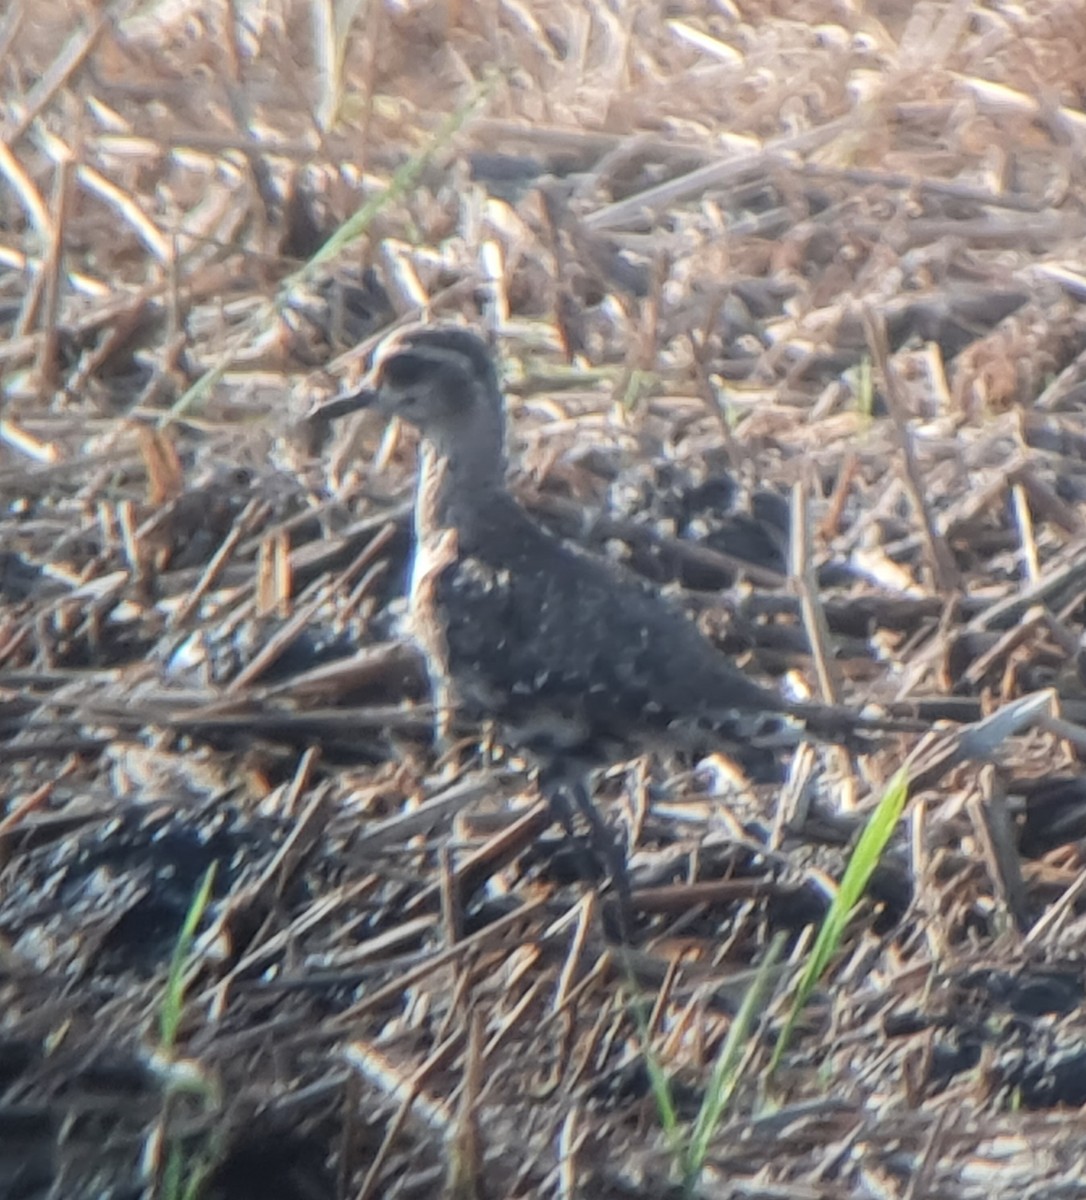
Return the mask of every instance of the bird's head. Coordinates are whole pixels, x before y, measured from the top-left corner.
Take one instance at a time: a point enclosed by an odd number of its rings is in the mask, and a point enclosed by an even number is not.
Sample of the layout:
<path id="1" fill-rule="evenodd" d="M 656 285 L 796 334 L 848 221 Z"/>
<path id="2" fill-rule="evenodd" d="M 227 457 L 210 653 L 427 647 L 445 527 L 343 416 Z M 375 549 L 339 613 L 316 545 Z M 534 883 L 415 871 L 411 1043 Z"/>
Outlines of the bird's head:
<path id="1" fill-rule="evenodd" d="M 443 454 L 461 453 L 480 439 L 501 447 L 504 422 L 503 402 L 492 355 L 482 338 L 467 329 L 456 326 L 420 328 L 393 336 L 379 347 L 369 376 L 361 390 L 331 400 L 320 409 L 321 416 L 338 416 L 361 409 L 372 409 L 410 423 Z"/>

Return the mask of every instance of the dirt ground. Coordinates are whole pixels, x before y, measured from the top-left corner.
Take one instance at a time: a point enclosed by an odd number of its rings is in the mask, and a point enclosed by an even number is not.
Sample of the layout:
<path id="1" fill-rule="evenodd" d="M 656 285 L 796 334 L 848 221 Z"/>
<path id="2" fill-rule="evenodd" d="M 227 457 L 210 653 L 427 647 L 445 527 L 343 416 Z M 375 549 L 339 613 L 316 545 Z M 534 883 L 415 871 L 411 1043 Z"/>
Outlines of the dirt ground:
<path id="1" fill-rule="evenodd" d="M 0 26 L 0 1200 L 480 1197 L 1043 1200 L 1086 1196 L 1086 912 L 1083 622 L 1086 617 L 1086 5 L 1068 2 L 489 0 L 7 0 Z M 386 331 L 416 320 L 463 321 L 491 336 L 508 391 L 514 491 L 543 524 L 655 580 L 761 683 L 909 726 L 847 751 L 821 742 L 765 756 L 618 763 L 597 783 L 597 809 L 627 844 L 636 920 L 632 947 L 614 946 L 614 891 L 552 817 L 523 764 L 470 726 L 439 756 L 419 658 L 401 631 L 415 453 L 411 436 L 361 416 L 329 432 L 306 420 L 315 403 L 356 382 Z M 777 1067 L 770 1056 L 863 820 L 902 764 L 911 778 L 907 811 Z M 740 1068 L 700 1170 L 682 1178 L 682 1149 L 731 1029 L 742 1033 Z M 754 981 L 770 987 L 758 1022 L 735 1025 Z M 668 1078 L 674 1128 L 650 1080 Z M 778 935 L 783 957 L 758 973 Z"/>

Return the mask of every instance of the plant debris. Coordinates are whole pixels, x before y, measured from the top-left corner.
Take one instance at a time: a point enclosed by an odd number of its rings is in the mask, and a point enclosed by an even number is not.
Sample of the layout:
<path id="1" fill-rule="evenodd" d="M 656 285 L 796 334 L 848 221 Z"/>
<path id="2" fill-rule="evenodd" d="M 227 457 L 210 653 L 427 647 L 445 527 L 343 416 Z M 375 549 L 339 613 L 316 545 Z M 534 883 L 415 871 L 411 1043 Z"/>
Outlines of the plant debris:
<path id="1" fill-rule="evenodd" d="M 1086 697 L 1081 631 L 1086 613 L 1086 216 L 1078 153 L 1086 133 L 1086 9 L 1066 0 L 1028 6 L 789 3 L 590 4 L 318 3 L 16 3 L 0 14 L 0 765 L 0 1195 L 20 1200 L 78 1197 L 656 1197 L 680 1195 L 680 1168 L 652 1091 L 649 1058 L 669 1077 L 679 1122 L 693 1121 L 727 1032 L 776 935 L 786 947 L 727 1114 L 694 1186 L 695 1196 L 1030 1198 L 1081 1195 Z M 615 901 L 585 845 L 557 827 L 518 761 L 463 724 L 439 753 L 424 672 L 401 627 L 415 455 L 410 435 L 360 416 L 329 432 L 308 419 L 318 402 L 359 383 L 374 345 L 394 326 L 459 318 L 492 335 L 506 375 L 516 492 L 542 523 L 666 587 L 750 674 L 791 694 L 901 722 L 858 755 L 816 744 L 756 761 L 616 763 L 595 788 L 598 810 L 629 846 L 635 944 L 614 946 Z M 794 985 L 867 812 L 903 763 L 911 774 L 908 812 L 772 1077 L 766 1072 Z M 214 884 L 188 967 L 175 1046 L 156 1043 L 170 961 L 198 887 L 214 864 Z"/>

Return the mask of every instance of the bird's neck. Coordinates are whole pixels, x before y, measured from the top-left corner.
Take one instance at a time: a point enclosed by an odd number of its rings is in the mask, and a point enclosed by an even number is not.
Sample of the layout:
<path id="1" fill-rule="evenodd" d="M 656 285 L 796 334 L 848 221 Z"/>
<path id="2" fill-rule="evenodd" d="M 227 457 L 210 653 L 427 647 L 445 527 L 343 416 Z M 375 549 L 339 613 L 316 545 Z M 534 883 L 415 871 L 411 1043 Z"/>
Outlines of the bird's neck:
<path id="1" fill-rule="evenodd" d="M 494 498 L 505 491 L 505 461 L 501 446 L 489 446 L 482 442 L 465 440 L 461 447 L 451 452 L 424 441 L 420 448 L 420 469 L 416 506 L 416 528 L 420 534 L 429 534 L 445 529 L 455 529 L 462 540 L 473 540 L 476 530 L 485 523 L 494 503 Z"/>

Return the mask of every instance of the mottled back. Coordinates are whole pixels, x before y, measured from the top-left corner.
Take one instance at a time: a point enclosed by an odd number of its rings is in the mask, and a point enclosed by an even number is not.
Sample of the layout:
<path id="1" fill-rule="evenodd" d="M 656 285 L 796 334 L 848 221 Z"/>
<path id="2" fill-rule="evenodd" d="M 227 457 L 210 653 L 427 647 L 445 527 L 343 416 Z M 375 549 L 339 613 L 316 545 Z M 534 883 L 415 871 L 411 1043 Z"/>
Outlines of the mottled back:
<path id="1" fill-rule="evenodd" d="M 438 697 L 477 719 L 496 718 L 509 741 L 545 753 L 629 754 L 660 745 L 708 746 L 716 736 L 737 737 L 785 708 L 778 695 L 749 681 L 703 636 L 691 620 L 650 585 L 616 565 L 565 544 L 538 526 L 505 489 L 503 403 L 492 358 L 483 341 L 463 328 L 435 328 L 399 337 L 381 358 L 376 373 L 377 406 L 419 427 L 424 449 L 416 509 L 416 561 L 411 592 L 412 626 L 427 656 Z"/>

